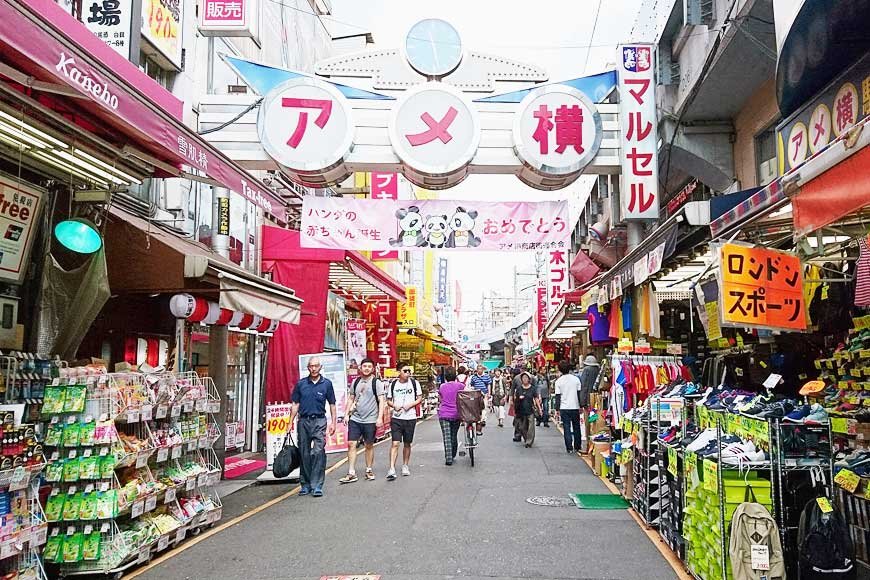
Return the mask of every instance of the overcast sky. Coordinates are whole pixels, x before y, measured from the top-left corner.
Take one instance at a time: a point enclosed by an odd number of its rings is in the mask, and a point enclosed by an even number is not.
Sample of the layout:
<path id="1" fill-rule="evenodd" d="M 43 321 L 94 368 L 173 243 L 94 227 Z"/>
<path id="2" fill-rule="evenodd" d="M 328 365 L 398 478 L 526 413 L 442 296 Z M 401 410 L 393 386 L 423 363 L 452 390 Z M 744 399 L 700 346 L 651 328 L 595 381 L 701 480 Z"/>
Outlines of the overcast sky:
<path id="1" fill-rule="evenodd" d="M 458 31 L 465 47 L 499 55 L 544 68 L 549 74 L 550 82 L 581 77 L 614 67 L 616 55 L 616 44 L 628 37 L 642 0 L 536 0 L 532 2 L 481 0 L 331 0 L 333 17 L 325 19 L 334 37 L 371 31 L 378 48 L 400 47 L 408 30 L 416 22 L 425 18 L 439 18 L 449 21 Z M 463 288 L 463 309 L 479 309 L 482 296 L 494 288 L 510 296 L 513 286 L 513 266 L 526 273 L 534 270 L 534 253 L 451 252 L 450 267 L 460 280 Z M 458 186 L 440 193 L 441 199 L 538 201 L 565 198 L 565 192 L 542 192 L 528 187 L 512 176 L 472 175 Z M 522 278 L 523 286 L 531 278 Z"/>

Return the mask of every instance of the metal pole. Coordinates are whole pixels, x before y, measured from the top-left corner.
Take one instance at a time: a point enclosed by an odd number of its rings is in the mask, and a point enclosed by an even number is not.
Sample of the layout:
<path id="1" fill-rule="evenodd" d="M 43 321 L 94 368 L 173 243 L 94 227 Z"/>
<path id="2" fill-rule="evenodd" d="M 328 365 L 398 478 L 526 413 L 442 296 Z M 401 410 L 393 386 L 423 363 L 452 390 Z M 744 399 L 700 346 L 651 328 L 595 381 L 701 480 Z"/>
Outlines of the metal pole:
<path id="1" fill-rule="evenodd" d="M 223 474 L 226 454 L 225 443 L 226 420 L 228 405 L 227 386 L 228 376 L 227 360 L 228 340 L 228 326 L 211 325 L 209 329 L 209 374 L 214 382 L 220 396 L 220 411 L 215 419 L 221 434 L 214 446 Z"/>

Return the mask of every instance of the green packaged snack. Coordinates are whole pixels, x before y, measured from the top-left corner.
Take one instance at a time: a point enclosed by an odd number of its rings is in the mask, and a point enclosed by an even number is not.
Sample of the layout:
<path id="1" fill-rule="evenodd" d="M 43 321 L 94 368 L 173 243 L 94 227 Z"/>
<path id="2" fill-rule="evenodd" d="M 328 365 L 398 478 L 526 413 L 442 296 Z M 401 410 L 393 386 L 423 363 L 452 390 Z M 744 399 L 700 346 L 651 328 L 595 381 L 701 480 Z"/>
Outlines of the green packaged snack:
<path id="1" fill-rule="evenodd" d="M 50 495 L 45 506 L 45 513 L 47 521 L 52 522 L 60 521 L 62 516 L 65 500 L 65 495 L 59 493 L 54 495 Z"/>
<path id="2" fill-rule="evenodd" d="M 117 513 L 117 495 L 116 490 L 112 489 L 104 492 L 98 492 L 96 500 L 96 515 L 97 519 L 110 519 L 116 517 Z"/>
<path id="3" fill-rule="evenodd" d="M 82 480 L 91 480 L 98 479 L 99 473 L 99 462 L 98 457 L 94 456 L 84 457 L 79 459 L 79 478 Z"/>
<path id="4" fill-rule="evenodd" d="M 46 386 L 44 390 L 44 397 L 43 401 L 42 414 L 46 415 L 58 413 L 62 413 L 64 409 L 65 393 L 65 388 L 58 386 Z"/>
<path id="5" fill-rule="evenodd" d="M 78 423 L 72 423 L 64 426 L 63 431 L 63 447 L 76 447 L 79 445 L 80 435 L 80 427 Z"/>
<path id="6" fill-rule="evenodd" d="M 79 458 L 72 458 L 64 461 L 63 468 L 63 482 L 75 482 L 79 480 Z"/>
<path id="7" fill-rule="evenodd" d="M 86 385 L 72 385 L 66 387 L 64 397 L 63 412 L 74 412 L 78 413 L 84 411 L 86 399 L 87 389 Z"/>
<path id="8" fill-rule="evenodd" d="M 50 535 L 47 539 L 43 552 L 43 557 L 45 562 L 57 562 L 61 552 L 61 548 L 63 541 L 63 536 L 59 535 Z"/>
<path id="9" fill-rule="evenodd" d="M 67 494 L 63 509 L 63 521 L 76 521 L 79 519 L 82 500 L 82 492 L 78 492 L 71 495 Z"/>
<path id="10" fill-rule="evenodd" d="M 102 479 L 111 478 L 113 475 L 116 467 L 117 461 L 114 455 L 109 454 L 105 456 L 100 459 L 99 472 L 99 477 Z"/>
<path id="11" fill-rule="evenodd" d="M 47 430 L 44 443 L 45 445 L 57 447 L 61 445 L 64 428 L 60 422 L 56 423 L 50 424 Z"/>
<path id="12" fill-rule="evenodd" d="M 100 532 L 96 531 L 84 536 L 83 549 L 82 551 L 84 560 L 99 560 L 101 552 L 101 536 Z"/>
<path id="13" fill-rule="evenodd" d="M 80 445 L 85 446 L 93 446 L 95 443 L 95 436 L 96 424 L 92 421 L 91 421 L 84 424 L 80 425 Z"/>
<path id="14" fill-rule="evenodd" d="M 82 495 L 80 511 L 80 520 L 91 520 L 96 519 L 97 513 L 97 492 L 92 492 L 90 493 L 83 493 Z"/>
<path id="15" fill-rule="evenodd" d="M 84 534 L 81 532 L 75 532 L 74 534 L 65 536 L 63 544 L 63 563 L 73 563 L 81 561 L 84 538 Z"/>
<path id="16" fill-rule="evenodd" d="M 45 468 L 44 474 L 46 482 L 58 482 L 62 480 L 63 468 L 63 461 L 52 461 L 47 464 Z"/>

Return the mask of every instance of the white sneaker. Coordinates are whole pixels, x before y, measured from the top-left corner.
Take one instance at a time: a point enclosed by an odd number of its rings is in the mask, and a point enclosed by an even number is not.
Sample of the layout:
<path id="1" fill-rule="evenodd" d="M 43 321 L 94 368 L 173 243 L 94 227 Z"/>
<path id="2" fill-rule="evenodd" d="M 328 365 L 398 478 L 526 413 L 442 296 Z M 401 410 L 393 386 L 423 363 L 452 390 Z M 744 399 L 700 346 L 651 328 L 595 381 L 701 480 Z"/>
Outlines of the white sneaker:
<path id="1" fill-rule="evenodd" d="M 707 429 L 700 434 L 693 442 L 688 445 L 686 449 L 692 452 L 696 452 L 706 447 L 709 442 L 715 440 L 717 437 L 717 431 L 714 429 Z"/>
<path id="2" fill-rule="evenodd" d="M 391 481 L 396 479 L 396 473 L 395 469 L 391 468 L 388 472 L 388 473 L 386 477 L 387 480 Z"/>
<path id="3" fill-rule="evenodd" d="M 401 469 L 401 472 L 403 476 L 410 476 L 410 471 L 408 465 L 403 465 Z"/>

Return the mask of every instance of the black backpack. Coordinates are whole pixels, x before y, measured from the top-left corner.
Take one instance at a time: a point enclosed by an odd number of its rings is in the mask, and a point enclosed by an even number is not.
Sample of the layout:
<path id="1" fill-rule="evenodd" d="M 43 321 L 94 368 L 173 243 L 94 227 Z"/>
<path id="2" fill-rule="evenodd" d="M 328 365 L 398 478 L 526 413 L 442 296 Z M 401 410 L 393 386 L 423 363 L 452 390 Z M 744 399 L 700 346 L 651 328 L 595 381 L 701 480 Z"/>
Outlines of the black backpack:
<path id="1" fill-rule="evenodd" d="M 419 395 L 422 396 L 422 389 L 418 381 L 414 378 L 410 376 L 410 381 L 414 390 L 415 400 L 419 391 Z M 393 400 L 394 398 L 394 388 L 399 379 L 393 379 L 390 384 L 390 399 Z"/>
<path id="2" fill-rule="evenodd" d="M 377 392 L 377 377 L 373 376 L 372 381 L 372 392 L 379 410 L 380 410 L 380 403 L 379 398 Z M 362 377 L 357 377 L 354 381 L 352 385 L 352 392 L 355 399 L 357 395 L 357 386 L 361 381 Z"/>
<path id="3" fill-rule="evenodd" d="M 801 515 L 798 533 L 798 563 L 800 580 L 853 580 L 856 576 L 856 569 L 854 563 L 855 553 L 848 527 L 840 511 L 832 504 L 833 510 L 824 514 L 817 500 L 813 499 L 807 503 Z"/>

